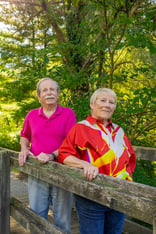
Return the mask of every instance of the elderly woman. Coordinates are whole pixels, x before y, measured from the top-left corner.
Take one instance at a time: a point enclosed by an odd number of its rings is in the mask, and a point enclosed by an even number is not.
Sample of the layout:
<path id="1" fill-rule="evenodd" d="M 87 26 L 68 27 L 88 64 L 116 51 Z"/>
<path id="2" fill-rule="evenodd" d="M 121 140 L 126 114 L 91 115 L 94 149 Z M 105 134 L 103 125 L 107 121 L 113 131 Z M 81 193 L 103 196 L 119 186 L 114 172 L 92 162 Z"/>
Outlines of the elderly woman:
<path id="1" fill-rule="evenodd" d="M 72 128 L 59 149 L 59 161 L 64 164 L 79 168 L 83 168 L 85 177 L 89 180 L 93 179 L 100 173 L 118 178 L 132 181 L 132 172 L 134 172 L 136 161 L 135 153 L 130 142 L 129 141 L 122 128 L 116 124 L 112 123 L 110 119 L 116 107 L 117 98 L 115 93 L 113 90 L 106 88 L 100 88 L 95 91 L 91 97 L 90 102 L 91 114 L 84 120 L 78 123 Z M 82 197 L 75 195 L 75 203 L 79 220 L 80 234 L 102 234 L 106 233 L 113 234 L 119 234 L 122 232 L 124 221 L 124 214 L 122 213 Z"/>

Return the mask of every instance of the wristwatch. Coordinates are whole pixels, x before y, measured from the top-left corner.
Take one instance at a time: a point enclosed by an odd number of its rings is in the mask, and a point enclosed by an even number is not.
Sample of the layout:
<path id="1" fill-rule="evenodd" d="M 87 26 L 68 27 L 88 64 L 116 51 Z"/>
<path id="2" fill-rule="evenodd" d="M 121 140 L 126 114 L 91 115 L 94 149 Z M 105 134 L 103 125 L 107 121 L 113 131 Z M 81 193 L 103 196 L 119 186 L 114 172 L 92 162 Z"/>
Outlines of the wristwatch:
<path id="1" fill-rule="evenodd" d="M 57 158 L 56 154 L 55 153 L 51 153 L 52 157 L 53 155 L 53 160 L 56 160 Z"/>

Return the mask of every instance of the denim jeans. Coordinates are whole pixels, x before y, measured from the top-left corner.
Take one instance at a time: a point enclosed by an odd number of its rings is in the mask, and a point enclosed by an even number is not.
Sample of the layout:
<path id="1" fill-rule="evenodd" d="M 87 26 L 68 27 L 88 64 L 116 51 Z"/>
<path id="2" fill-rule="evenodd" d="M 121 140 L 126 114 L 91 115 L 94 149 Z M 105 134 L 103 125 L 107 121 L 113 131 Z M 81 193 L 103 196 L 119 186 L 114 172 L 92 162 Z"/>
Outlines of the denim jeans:
<path id="1" fill-rule="evenodd" d="M 97 203 L 84 198 L 77 195 L 74 195 L 75 199 L 75 204 L 78 216 L 79 222 L 80 234 L 121 234 L 122 232 L 123 227 L 124 223 L 124 219 L 125 215 L 122 213 L 104 206 Z"/>
<path id="2" fill-rule="evenodd" d="M 50 202 L 51 201 L 53 214 L 56 226 L 57 226 L 69 234 L 71 234 L 71 221 L 72 201 L 72 193 L 71 193 L 53 185 L 50 185 L 47 183 L 35 178 L 36 177 L 29 176 L 28 179 L 28 192 L 29 198 L 30 208 L 40 215 L 46 219 L 48 218 L 48 214 Z"/>

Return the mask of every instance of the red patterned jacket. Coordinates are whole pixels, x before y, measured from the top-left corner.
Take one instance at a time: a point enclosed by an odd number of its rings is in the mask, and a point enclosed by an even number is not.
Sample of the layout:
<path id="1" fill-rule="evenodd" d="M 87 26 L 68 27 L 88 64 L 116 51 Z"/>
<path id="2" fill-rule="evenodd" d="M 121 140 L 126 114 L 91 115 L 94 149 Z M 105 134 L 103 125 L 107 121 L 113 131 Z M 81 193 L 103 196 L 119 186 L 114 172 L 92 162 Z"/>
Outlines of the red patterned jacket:
<path id="1" fill-rule="evenodd" d="M 134 171 L 136 164 L 136 157 L 133 149 L 131 144 L 126 135 L 121 127 L 109 121 L 109 123 L 105 128 L 101 120 L 96 119 L 88 115 L 87 119 L 80 122 L 73 126 L 66 138 L 64 140 L 59 150 L 59 162 L 63 163 L 65 158 L 71 155 L 75 156 L 80 159 L 88 162 L 99 168 L 99 173 L 105 174 L 111 176 L 120 178 L 132 181 L 132 173 Z"/>

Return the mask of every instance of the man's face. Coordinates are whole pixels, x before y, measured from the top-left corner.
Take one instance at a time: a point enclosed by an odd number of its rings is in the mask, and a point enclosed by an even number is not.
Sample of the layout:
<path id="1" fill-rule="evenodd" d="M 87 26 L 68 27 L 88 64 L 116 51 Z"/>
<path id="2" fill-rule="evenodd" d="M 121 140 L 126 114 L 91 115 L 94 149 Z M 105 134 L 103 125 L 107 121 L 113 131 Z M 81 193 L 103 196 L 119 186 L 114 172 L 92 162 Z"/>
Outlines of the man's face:
<path id="1" fill-rule="evenodd" d="M 57 104 L 59 96 L 59 92 L 58 94 L 56 82 L 49 79 L 46 80 L 42 82 L 41 81 L 40 88 L 40 95 L 39 93 L 38 98 L 40 102 L 43 105 L 41 106 L 49 105 L 53 105 Z"/>
<path id="2" fill-rule="evenodd" d="M 104 123 L 107 122 L 108 119 L 110 119 L 116 107 L 116 102 L 113 96 L 111 95 L 113 94 L 107 93 L 102 93 L 100 94 L 99 94 L 95 102 L 96 103 L 91 103 L 90 105 L 92 112 L 92 117 L 102 120 Z"/>

